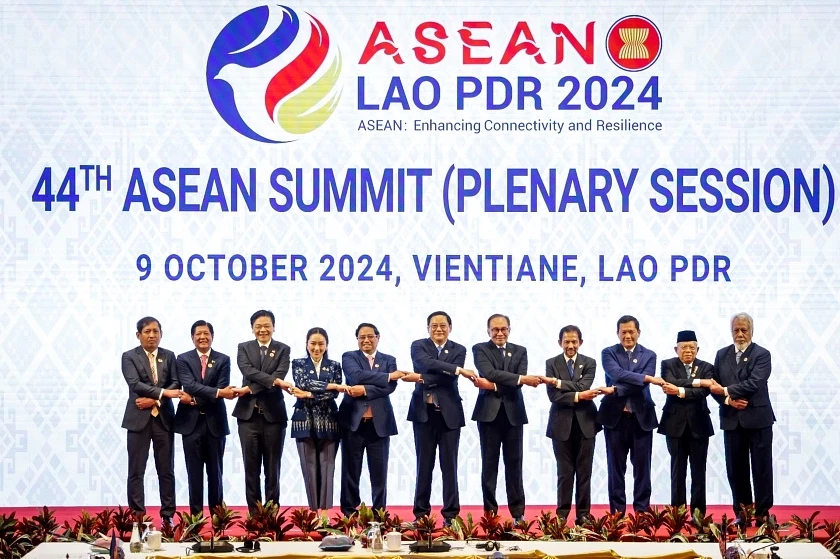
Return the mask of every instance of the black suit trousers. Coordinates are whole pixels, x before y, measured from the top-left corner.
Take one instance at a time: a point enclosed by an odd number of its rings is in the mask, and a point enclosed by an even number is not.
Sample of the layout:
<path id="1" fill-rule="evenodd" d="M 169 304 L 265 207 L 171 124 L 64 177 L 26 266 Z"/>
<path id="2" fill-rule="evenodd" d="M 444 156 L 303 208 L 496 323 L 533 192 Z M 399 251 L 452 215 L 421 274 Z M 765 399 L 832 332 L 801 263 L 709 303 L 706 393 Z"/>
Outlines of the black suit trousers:
<path id="1" fill-rule="evenodd" d="M 691 496 L 689 513 L 693 514 L 694 509 L 698 509 L 705 517 L 706 507 L 706 465 L 709 442 L 709 437 L 705 436 L 697 438 L 693 436 L 690 429 L 686 427 L 681 437 L 666 437 L 666 444 L 670 456 L 671 494 L 671 506 L 687 505 L 686 492 L 687 468 L 690 463 L 691 479 Z"/>
<path id="2" fill-rule="evenodd" d="M 245 473 L 246 501 L 251 514 L 256 513 L 256 505 L 261 502 L 260 473 L 264 469 L 265 485 L 265 501 L 272 501 L 279 505 L 279 486 L 281 462 L 285 439 L 286 428 L 284 424 L 266 421 L 264 415 L 255 412 L 248 420 L 238 419 L 238 429 L 243 457 L 243 465 Z"/>
<path id="3" fill-rule="evenodd" d="M 413 514 L 416 519 L 431 513 L 430 502 L 436 455 L 439 451 L 441 471 L 443 499 L 442 516 L 446 519 L 457 517 L 460 511 L 457 464 L 460 433 L 460 427 L 453 429 L 448 428 L 441 413 L 433 404 L 427 404 L 428 422 L 414 422 L 414 437 L 417 461 L 417 471 Z"/>
<path id="4" fill-rule="evenodd" d="M 362 419 L 356 431 L 345 430 L 341 443 L 342 461 L 342 476 L 340 496 L 340 505 L 342 513 L 346 516 L 352 515 L 357 509 L 361 502 L 359 487 L 364 455 L 367 451 L 367 459 L 372 495 L 372 507 L 376 510 L 386 508 L 387 496 L 387 479 L 390 436 L 380 437 L 377 433 L 373 420 L 366 421 Z"/>
<path id="5" fill-rule="evenodd" d="M 174 465 L 174 433 L 164 428 L 161 417 L 152 417 L 142 431 L 127 431 L 128 471 L 127 485 L 128 501 L 129 507 L 136 512 L 145 512 L 144 476 L 150 448 L 152 444 L 154 452 L 154 460 L 158 479 L 161 505 L 160 512 L 161 516 L 170 518 L 174 515 L 176 507 Z"/>
<path id="6" fill-rule="evenodd" d="M 635 512 L 643 512 L 648 510 L 650 505 L 651 485 L 650 473 L 651 469 L 653 432 L 642 429 L 635 414 L 623 412 L 619 422 L 614 429 L 604 428 L 608 468 L 608 493 L 611 512 L 626 512 L 625 478 L 628 452 L 633 466 L 634 483 L 633 500 L 633 508 Z"/>
<path id="7" fill-rule="evenodd" d="M 552 438 L 552 443 L 557 466 L 557 506 L 556 513 L 558 517 L 568 518 L 571 509 L 573 486 L 575 491 L 576 518 L 581 521 L 590 513 L 591 503 L 591 477 L 595 446 L 595 438 L 583 438 L 576 416 L 572 414 L 572 424 L 569 438 L 565 441 Z"/>
<path id="8" fill-rule="evenodd" d="M 734 511 L 740 515 L 741 511 L 740 505 L 753 503 L 750 479 L 750 467 L 752 467 L 752 475 L 755 491 L 755 516 L 766 516 L 773 505 L 772 426 L 756 429 L 741 428 L 740 426 L 733 430 L 724 430 L 724 445 L 727 474 L 732 493 Z"/>
<path id="9" fill-rule="evenodd" d="M 226 437 L 217 437 L 211 434 L 207 426 L 206 416 L 201 414 L 192 433 L 183 435 L 182 439 L 188 480 L 190 513 L 194 515 L 203 511 L 204 469 L 207 473 L 208 505 L 211 510 L 223 502 L 223 459 L 226 441 Z"/>
<path id="10" fill-rule="evenodd" d="M 478 427 L 482 464 L 481 478 L 484 510 L 498 512 L 498 504 L 495 496 L 497 483 L 500 452 L 504 459 L 506 488 L 509 512 L 514 519 L 525 514 L 525 497 L 522 466 L 523 454 L 523 425 L 513 426 L 508 419 L 504 404 L 502 404 L 495 419 L 489 422 L 478 422 Z"/>

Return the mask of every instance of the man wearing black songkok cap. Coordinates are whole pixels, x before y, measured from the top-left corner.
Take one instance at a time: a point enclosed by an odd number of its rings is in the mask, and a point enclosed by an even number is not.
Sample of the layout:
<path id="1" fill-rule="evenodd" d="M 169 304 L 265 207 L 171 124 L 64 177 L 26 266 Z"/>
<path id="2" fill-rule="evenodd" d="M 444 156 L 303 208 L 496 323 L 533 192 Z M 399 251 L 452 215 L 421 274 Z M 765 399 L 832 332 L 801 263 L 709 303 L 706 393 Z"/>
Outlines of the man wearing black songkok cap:
<path id="1" fill-rule="evenodd" d="M 706 466 L 709 438 L 714 432 L 706 399 L 710 391 L 702 381 L 713 377 L 714 367 L 709 363 L 696 358 L 699 348 L 695 332 L 688 330 L 678 332 L 675 350 L 677 357 L 661 361 L 661 375 L 667 384 L 662 387 L 667 396 L 659 426 L 658 432 L 666 436 L 666 444 L 671 457 L 671 506 L 686 505 L 686 490 L 687 464 L 691 465 L 691 489 L 690 510 L 692 514 L 697 508 L 705 517 L 706 505 Z"/>

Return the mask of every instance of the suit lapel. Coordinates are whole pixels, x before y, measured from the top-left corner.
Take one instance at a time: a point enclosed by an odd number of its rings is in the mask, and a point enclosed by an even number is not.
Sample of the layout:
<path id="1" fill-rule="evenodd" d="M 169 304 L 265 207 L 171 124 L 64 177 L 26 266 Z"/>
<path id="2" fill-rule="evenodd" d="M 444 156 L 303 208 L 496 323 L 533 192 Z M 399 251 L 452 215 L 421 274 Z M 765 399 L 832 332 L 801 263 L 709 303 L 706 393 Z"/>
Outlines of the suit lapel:
<path id="1" fill-rule="evenodd" d="M 261 371 L 265 372 L 271 369 L 272 362 L 276 357 L 278 342 L 272 339 L 268 345 L 266 355 L 261 367 L 260 368 Z M 257 359 L 260 360 L 260 352 L 258 348 L 257 355 Z"/>
<path id="2" fill-rule="evenodd" d="M 742 373 L 744 373 L 753 349 L 755 344 L 751 343 L 744 352 L 741 357 L 740 362 L 736 364 L 736 374 L 739 380 L 744 380 L 742 377 Z M 734 361 L 736 351 L 733 343 L 732 350 L 732 358 Z"/>
<path id="3" fill-rule="evenodd" d="M 147 380 L 149 384 L 153 384 L 151 382 L 152 376 L 148 357 L 144 349 L 140 345 L 135 351 L 135 358 L 140 367 L 144 372 Z"/>

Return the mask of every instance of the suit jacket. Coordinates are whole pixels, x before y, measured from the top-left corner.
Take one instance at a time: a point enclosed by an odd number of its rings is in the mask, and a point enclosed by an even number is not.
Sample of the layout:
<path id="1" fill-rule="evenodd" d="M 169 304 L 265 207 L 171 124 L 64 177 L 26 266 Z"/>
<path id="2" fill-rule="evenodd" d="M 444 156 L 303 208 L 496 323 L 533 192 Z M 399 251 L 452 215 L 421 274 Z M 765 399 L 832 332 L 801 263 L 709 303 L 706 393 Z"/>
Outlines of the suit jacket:
<path id="1" fill-rule="evenodd" d="M 398 380 L 390 381 L 389 374 L 397 370 L 396 359 L 392 356 L 377 351 L 372 369 L 366 356 L 361 350 L 344 352 L 341 359 L 347 385 L 363 385 L 366 391 L 366 395 L 356 398 L 345 394 L 339 407 L 339 420 L 344 428 L 354 431 L 358 429 L 363 414 L 369 405 L 373 414 L 373 421 L 377 434 L 381 437 L 396 435 L 398 430 L 391 402 L 389 396 L 396 388 Z"/>
<path id="2" fill-rule="evenodd" d="M 597 421 L 597 409 L 594 401 L 588 400 L 574 401 L 575 393 L 589 390 L 593 383 L 596 372 L 596 363 L 594 359 L 580 354 L 576 356 L 574 381 L 569 374 L 566 355 L 562 353 L 546 361 L 546 376 L 560 379 L 560 389 L 551 384 L 547 385 L 547 394 L 551 404 L 546 431 L 547 437 L 565 441 L 570 437 L 573 417 L 576 418 L 583 438 L 593 438 L 600 429 L 600 425 Z"/>
<path id="3" fill-rule="evenodd" d="M 130 431 L 140 431 L 144 429 L 151 418 L 151 408 L 140 410 L 134 401 L 139 397 L 145 397 L 160 400 L 159 416 L 163 425 L 167 430 L 171 430 L 174 419 L 174 407 L 170 398 L 161 398 L 162 389 L 179 389 L 179 383 L 175 364 L 176 360 L 174 352 L 158 347 L 157 354 L 157 383 L 152 384 L 152 376 L 148 356 L 141 345 L 122 354 L 122 373 L 130 389 L 122 423 L 122 427 Z"/>
<path id="4" fill-rule="evenodd" d="M 423 423 L 428 422 L 428 414 L 425 393 L 429 392 L 435 394 L 443 419 L 449 429 L 463 427 L 465 423 L 462 401 L 458 388 L 459 376 L 455 374 L 457 367 L 464 367 L 466 356 L 466 347 L 449 340 L 444 344 L 443 349 L 438 356 L 437 345 L 429 338 L 414 341 L 411 345 L 411 356 L 414 371 L 420 373 L 424 383 L 416 383 L 412 394 L 407 417 L 409 421 Z"/>
<path id="5" fill-rule="evenodd" d="M 643 381 L 646 375 L 655 376 L 656 353 L 638 344 L 634 347 L 633 364 L 629 361 L 624 348 L 620 343 L 603 349 L 601 362 L 604 369 L 607 385 L 616 387 L 615 393 L 603 397 L 597 416 L 598 421 L 606 428 L 615 428 L 621 419 L 624 408 L 629 402 L 643 431 L 651 431 L 658 426 L 655 410 L 655 404 L 651 398 L 649 385 Z"/>
<path id="6" fill-rule="evenodd" d="M 208 358 L 205 378 L 201 379 L 201 362 L 196 350 L 192 350 L 179 355 L 176 362 L 178 377 L 183 391 L 193 397 L 196 405 L 179 404 L 175 417 L 175 432 L 185 435 L 192 433 L 201 418 L 206 420 L 210 434 L 216 437 L 223 437 L 229 434 L 228 418 L 224 398 L 216 398 L 217 390 L 230 386 L 230 358 L 226 355 L 211 349 Z"/>
<path id="7" fill-rule="evenodd" d="M 328 383 L 341 384 L 342 380 L 342 368 L 340 363 L 323 357 L 319 374 L 316 373 L 314 364 L 310 356 L 293 360 L 292 365 L 293 379 L 296 387 L 314 394 L 312 399 L 296 399 L 292 419 L 291 438 L 340 439 L 340 428 L 338 420 L 338 408 L 335 401 L 338 395 L 336 390 L 326 391 Z"/>
<path id="8" fill-rule="evenodd" d="M 714 369 L 711 363 L 696 359 L 692 365 L 691 376 L 687 378 L 684 364 L 677 357 L 661 361 L 661 375 L 664 380 L 678 387 L 682 387 L 685 392 L 685 398 L 673 395 L 668 395 L 663 409 L 658 432 L 671 437 L 681 437 L 687 427 L 695 438 L 712 436 L 714 432 L 706 399 L 709 393 L 709 389 L 692 386 L 692 380 L 697 379 L 709 379 L 713 377 Z"/>
<path id="9" fill-rule="evenodd" d="M 731 399 L 747 399 L 749 403 L 745 410 L 740 410 L 724 404 L 725 396 L 713 396 L 720 404 L 720 414 L 721 430 L 732 430 L 739 426 L 746 428 L 755 429 L 772 426 L 776 419 L 770 401 L 767 382 L 771 374 L 771 355 L 768 350 L 752 342 L 742 356 L 740 363 L 736 365 L 734 344 L 717 351 L 714 364 L 714 377 L 718 383 L 727 388 Z"/>
<path id="10" fill-rule="evenodd" d="M 262 409 L 266 420 L 273 423 L 281 423 L 284 427 L 287 423 L 287 415 L 283 398 L 283 390 L 279 387 L 272 385 L 275 379 L 284 380 L 288 372 L 290 364 L 290 347 L 274 339 L 270 341 L 264 363 L 260 365 L 261 354 L 259 342 L 255 339 L 238 344 L 237 357 L 237 364 L 243 375 L 243 387 L 248 386 L 253 392 L 239 397 L 232 415 L 238 419 L 249 420 L 256 411 L 257 406 Z"/>
<path id="11" fill-rule="evenodd" d="M 505 356 L 502 357 L 500 349 L 490 341 L 473 345 L 474 364 L 480 376 L 496 383 L 497 391 L 480 389 L 471 420 L 489 422 L 496 418 L 502 403 L 511 425 L 516 426 L 527 424 L 528 420 L 518 376 L 528 374 L 527 349 L 521 346 L 507 342 Z"/>

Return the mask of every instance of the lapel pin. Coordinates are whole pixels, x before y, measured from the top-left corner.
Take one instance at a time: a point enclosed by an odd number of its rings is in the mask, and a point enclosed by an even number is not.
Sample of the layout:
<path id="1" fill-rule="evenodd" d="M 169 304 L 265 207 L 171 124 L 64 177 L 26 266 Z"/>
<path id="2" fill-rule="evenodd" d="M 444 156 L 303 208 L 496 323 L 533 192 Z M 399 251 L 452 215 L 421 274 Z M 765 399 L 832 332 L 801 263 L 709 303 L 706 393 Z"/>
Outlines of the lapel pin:
<path id="1" fill-rule="evenodd" d="M 157 360 L 160 364 L 161 362 L 162 364 L 163 360 L 162 358 L 158 358 Z"/>
<path id="2" fill-rule="evenodd" d="M 379 364 L 375 364 L 374 366 L 375 368 L 379 368 Z"/>
<path id="3" fill-rule="evenodd" d="M 747 362 L 748 360 L 747 356 L 746 358 L 745 356 L 743 359 L 744 362 Z"/>
<path id="4" fill-rule="evenodd" d="M 273 358 L 275 354 L 275 351 L 273 351 L 269 354 L 270 355 L 268 356 Z"/>
<path id="5" fill-rule="evenodd" d="M 214 364 L 214 362 L 209 362 L 207 366 L 208 368 L 212 368 Z"/>
<path id="6" fill-rule="evenodd" d="M 512 355 L 511 351 L 510 353 L 509 351 L 507 354 L 508 357 L 511 357 Z"/>
<path id="7" fill-rule="evenodd" d="M 637 363 L 638 362 L 637 359 L 634 358 L 633 361 L 633 363 Z"/>
<path id="8" fill-rule="evenodd" d="M 448 350 L 444 350 L 444 353 L 447 354 L 450 352 Z"/>
<path id="9" fill-rule="evenodd" d="M 583 364 L 580 364 L 579 363 L 578 368 L 582 369 L 583 368 Z"/>

